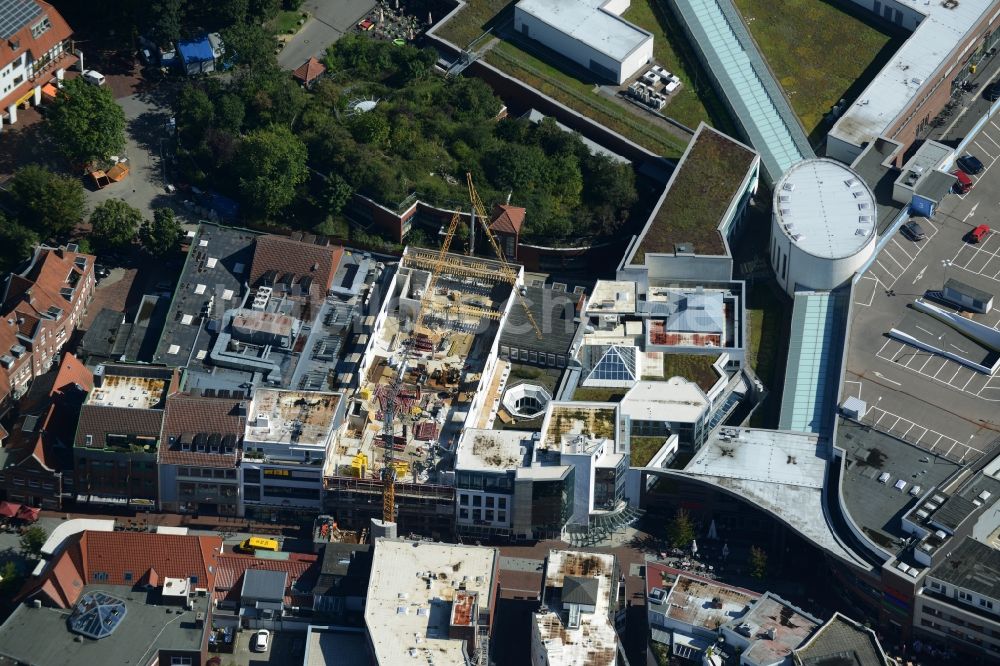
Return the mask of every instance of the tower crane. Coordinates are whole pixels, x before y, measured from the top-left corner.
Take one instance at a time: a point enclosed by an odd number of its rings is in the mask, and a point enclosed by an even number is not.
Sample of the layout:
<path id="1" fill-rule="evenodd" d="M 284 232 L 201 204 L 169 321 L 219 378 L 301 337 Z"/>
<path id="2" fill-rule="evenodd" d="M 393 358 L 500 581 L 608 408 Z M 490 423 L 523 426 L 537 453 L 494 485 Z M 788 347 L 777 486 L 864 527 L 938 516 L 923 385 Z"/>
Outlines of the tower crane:
<path id="1" fill-rule="evenodd" d="M 487 222 L 488 218 L 485 207 L 474 186 L 471 173 L 467 172 L 467 183 L 471 202 L 476 215 L 478 215 L 481 221 L 480 225 L 498 257 L 501 267 L 501 273 L 505 281 L 510 284 L 520 303 L 528 320 L 531 324 L 538 339 L 542 339 L 543 335 L 530 311 L 527 303 L 517 284 L 518 276 L 508 262 L 501 246 L 494 235 Z"/>

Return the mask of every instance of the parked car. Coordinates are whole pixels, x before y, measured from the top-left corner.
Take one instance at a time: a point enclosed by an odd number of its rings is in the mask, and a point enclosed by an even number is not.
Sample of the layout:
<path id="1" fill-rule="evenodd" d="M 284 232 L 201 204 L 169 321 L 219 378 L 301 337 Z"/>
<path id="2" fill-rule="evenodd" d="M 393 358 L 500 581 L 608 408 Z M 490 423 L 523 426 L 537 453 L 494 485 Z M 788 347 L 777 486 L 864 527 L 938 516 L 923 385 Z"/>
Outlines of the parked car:
<path id="1" fill-rule="evenodd" d="M 916 221 L 910 220 L 903 225 L 901 229 L 902 233 L 912 241 L 920 241 L 925 239 L 926 235 L 922 227 Z"/>
<path id="2" fill-rule="evenodd" d="M 254 651 L 261 652 L 266 652 L 268 647 L 270 633 L 269 630 L 263 629 L 259 629 L 254 635 L 251 641 L 251 647 Z"/>
<path id="3" fill-rule="evenodd" d="M 956 170 L 953 174 L 956 178 L 956 182 L 953 187 L 953 191 L 959 194 L 965 194 L 972 188 L 973 184 L 972 178 L 962 170 Z"/>
<path id="4" fill-rule="evenodd" d="M 985 224 L 981 224 L 969 232 L 968 237 L 969 242 L 974 243 L 980 243 L 986 235 L 990 233 L 990 227 Z"/>
<path id="5" fill-rule="evenodd" d="M 1000 98 L 1000 81 L 991 84 L 984 89 L 983 95 L 987 100 L 991 101 L 995 101 Z"/>
<path id="6" fill-rule="evenodd" d="M 100 265 L 95 265 L 95 274 L 98 279 L 102 279 L 107 278 L 110 274 L 110 270 L 106 266 Z"/>
<path id="7" fill-rule="evenodd" d="M 101 86 L 105 85 L 106 81 L 105 76 L 96 70 L 85 70 L 82 75 L 85 81 L 93 85 Z"/>
<path id="8" fill-rule="evenodd" d="M 977 175 L 984 170 L 984 166 L 979 159 L 972 155 L 967 153 L 961 157 L 956 161 L 959 167 L 968 174 L 973 175 Z"/>

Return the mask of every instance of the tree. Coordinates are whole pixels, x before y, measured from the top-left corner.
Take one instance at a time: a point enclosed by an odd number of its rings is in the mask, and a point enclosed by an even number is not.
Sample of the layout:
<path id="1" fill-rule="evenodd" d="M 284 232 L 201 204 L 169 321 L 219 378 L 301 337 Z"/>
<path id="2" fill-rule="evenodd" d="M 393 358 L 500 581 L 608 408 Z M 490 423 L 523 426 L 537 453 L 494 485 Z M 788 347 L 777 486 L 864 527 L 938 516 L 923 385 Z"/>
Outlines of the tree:
<path id="1" fill-rule="evenodd" d="M 35 233 L 0 213 L 0 273 L 6 274 L 14 269 L 25 260 L 30 257 L 35 247 L 38 243 L 38 237 Z"/>
<path id="2" fill-rule="evenodd" d="M 149 27 L 153 38 L 161 46 L 180 40 L 183 21 L 183 0 L 156 0 L 147 5 L 149 13 Z"/>
<path id="3" fill-rule="evenodd" d="M 41 549 L 48 537 L 46 530 L 39 526 L 31 526 L 24 531 L 20 538 L 20 549 L 22 554 L 27 557 L 33 558 L 37 558 L 41 551 Z"/>
<path id="4" fill-rule="evenodd" d="M 338 215 L 343 209 L 349 201 L 353 193 L 353 189 L 340 174 L 334 173 L 327 180 L 324 185 L 322 195 L 323 197 L 322 202 L 328 212 L 334 215 Z"/>
<path id="5" fill-rule="evenodd" d="M 687 547 L 695 538 L 694 528 L 689 515 L 686 509 L 679 508 L 676 512 L 673 520 L 669 528 L 669 537 L 674 547 L 681 548 Z"/>
<path id="6" fill-rule="evenodd" d="M 192 85 L 188 85 L 183 89 L 178 97 L 177 106 L 177 117 L 179 134 L 183 144 L 189 147 L 197 146 L 204 138 L 206 132 L 213 124 L 215 108 L 209 96 L 202 90 Z"/>
<path id="7" fill-rule="evenodd" d="M 290 204 L 295 197 L 297 187 L 304 182 L 307 176 L 307 152 L 304 143 L 285 126 L 274 126 L 268 129 L 260 129 L 249 133 L 244 139 L 237 154 L 235 165 L 240 191 L 247 206 L 264 217 L 274 215 Z"/>
<path id="8" fill-rule="evenodd" d="M 49 113 L 47 125 L 64 156 L 75 165 L 81 165 L 93 159 L 107 159 L 112 155 L 121 152 L 125 146 L 125 115 L 106 86 L 96 86 L 86 83 L 81 77 L 66 82 L 60 91 Z"/>
<path id="9" fill-rule="evenodd" d="M 756 546 L 752 546 L 750 550 L 750 567 L 752 576 L 758 579 L 762 579 L 765 577 L 767 568 L 767 555 L 764 550 Z"/>
<path id="10" fill-rule="evenodd" d="M 363 143 L 380 146 L 385 144 L 390 134 L 390 128 L 387 118 L 381 113 L 373 110 L 366 112 L 358 113 L 352 120 L 351 125 L 352 133 L 357 140 Z"/>
<path id="11" fill-rule="evenodd" d="M 85 215 L 85 193 L 78 179 L 56 174 L 37 164 L 29 164 L 18 169 L 14 174 L 9 184 L 10 194 L 15 205 L 21 226 L 45 238 L 64 233 L 72 229 Z"/>
<path id="12" fill-rule="evenodd" d="M 238 95 L 230 93 L 226 93 L 216 97 L 215 114 L 215 118 L 216 126 L 227 130 L 231 132 L 239 132 L 244 122 L 245 110 L 245 105 Z"/>
<path id="13" fill-rule="evenodd" d="M 139 230 L 139 239 L 145 249 L 151 254 L 158 257 L 166 256 L 177 248 L 183 233 L 181 225 L 175 218 L 173 210 L 169 208 L 160 208 L 155 210 L 152 221 L 144 221 Z"/>
<path id="14" fill-rule="evenodd" d="M 139 228 L 143 221 L 141 212 L 120 199 L 109 199 L 96 207 L 90 218 L 92 229 L 92 236 L 99 247 L 106 250 L 121 248 L 131 243 L 134 239 Z"/>

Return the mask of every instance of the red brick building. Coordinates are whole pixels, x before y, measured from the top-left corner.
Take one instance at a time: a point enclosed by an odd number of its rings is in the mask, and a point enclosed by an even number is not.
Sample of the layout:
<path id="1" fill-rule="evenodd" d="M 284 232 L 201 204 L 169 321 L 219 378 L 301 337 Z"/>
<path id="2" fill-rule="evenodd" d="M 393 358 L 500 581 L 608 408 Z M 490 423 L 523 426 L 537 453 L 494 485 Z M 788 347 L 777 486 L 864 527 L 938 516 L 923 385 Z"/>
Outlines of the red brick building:
<path id="1" fill-rule="evenodd" d="M 94 256 L 75 251 L 76 245 L 57 248 L 39 247 L 28 265 L 22 272 L 10 274 L 0 288 L 2 315 L 0 322 L 0 413 L 5 412 L 11 404 L 25 393 L 31 381 L 46 372 L 57 362 L 59 351 L 70 338 L 82 319 L 93 294 L 95 284 L 94 271 Z"/>

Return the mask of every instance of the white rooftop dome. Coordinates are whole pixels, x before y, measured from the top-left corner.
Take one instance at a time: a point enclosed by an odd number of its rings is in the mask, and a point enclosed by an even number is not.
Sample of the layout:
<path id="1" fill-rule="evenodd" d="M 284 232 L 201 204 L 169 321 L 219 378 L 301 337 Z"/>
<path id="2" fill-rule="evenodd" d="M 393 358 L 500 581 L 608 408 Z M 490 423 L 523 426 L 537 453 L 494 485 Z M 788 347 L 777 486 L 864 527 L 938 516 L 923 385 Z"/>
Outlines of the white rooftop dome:
<path id="1" fill-rule="evenodd" d="M 862 178 L 846 165 L 828 158 L 820 158 L 801 161 L 794 165 L 784 174 L 775 187 L 773 206 L 774 214 L 780 230 L 802 251 L 820 258 L 835 259 L 852 256 L 868 245 L 876 232 L 877 218 L 874 195 Z"/>

